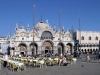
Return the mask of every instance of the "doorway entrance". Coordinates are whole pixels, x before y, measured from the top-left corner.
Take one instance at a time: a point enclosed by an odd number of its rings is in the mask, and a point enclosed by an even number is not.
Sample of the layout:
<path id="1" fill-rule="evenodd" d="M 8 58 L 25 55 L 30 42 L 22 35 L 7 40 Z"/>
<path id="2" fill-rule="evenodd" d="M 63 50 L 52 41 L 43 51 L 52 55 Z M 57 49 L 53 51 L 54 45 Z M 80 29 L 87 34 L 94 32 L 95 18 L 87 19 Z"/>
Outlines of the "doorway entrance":
<path id="1" fill-rule="evenodd" d="M 67 43 L 66 46 L 66 48 L 67 52 L 73 53 L 72 52 L 72 44 L 71 43 Z"/>
<path id="2" fill-rule="evenodd" d="M 51 51 L 49 50 L 45 50 L 45 55 L 47 53 L 51 53 Z"/>
<path id="3" fill-rule="evenodd" d="M 36 43 L 31 43 L 30 45 L 31 53 L 32 55 L 36 55 L 38 50 L 38 47 Z"/>
<path id="4" fill-rule="evenodd" d="M 24 52 L 20 52 L 20 54 L 24 56 Z"/>
<path id="5" fill-rule="evenodd" d="M 58 46 L 58 54 L 62 54 L 60 53 L 64 54 L 64 47 L 63 43 L 59 43 Z"/>
<path id="6" fill-rule="evenodd" d="M 45 50 L 45 54 L 49 52 L 49 50 Z"/>
<path id="7" fill-rule="evenodd" d="M 19 50 L 21 55 L 25 55 L 27 50 L 27 47 L 25 43 L 20 43 L 18 46 Z"/>
<path id="8" fill-rule="evenodd" d="M 32 55 L 35 55 L 35 50 L 36 49 L 32 48 Z"/>
<path id="9" fill-rule="evenodd" d="M 48 40 L 48 41 L 43 42 L 42 46 L 42 50 L 43 50 L 42 52 L 41 50 L 41 53 L 43 53 L 43 51 L 45 51 L 44 52 L 45 54 L 50 53 L 48 54 L 53 54 L 53 43 L 52 42 Z"/>

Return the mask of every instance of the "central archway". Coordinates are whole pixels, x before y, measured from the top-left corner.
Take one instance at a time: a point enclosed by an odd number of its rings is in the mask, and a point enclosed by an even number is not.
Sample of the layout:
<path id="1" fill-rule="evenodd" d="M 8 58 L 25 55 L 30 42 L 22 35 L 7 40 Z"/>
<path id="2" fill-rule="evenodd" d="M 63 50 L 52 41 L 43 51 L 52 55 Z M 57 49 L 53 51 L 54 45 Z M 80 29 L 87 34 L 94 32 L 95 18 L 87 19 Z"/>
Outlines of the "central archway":
<path id="1" fill-rule="evenodd" d="M 42 50 L 41 53 L 44 54 L 48 53 L 53 54 L 53 43 L 52 42 L 48 40 L 48 41 L 43 42 L 42 46 Z"/>
<path id="2" fill-rule="evenodd" d="M 25 43 L 20 43 L 18 46 L 18 48 L 20 52 L 21 55 L 25 55 L 27 50 L 27 47 Z"/>

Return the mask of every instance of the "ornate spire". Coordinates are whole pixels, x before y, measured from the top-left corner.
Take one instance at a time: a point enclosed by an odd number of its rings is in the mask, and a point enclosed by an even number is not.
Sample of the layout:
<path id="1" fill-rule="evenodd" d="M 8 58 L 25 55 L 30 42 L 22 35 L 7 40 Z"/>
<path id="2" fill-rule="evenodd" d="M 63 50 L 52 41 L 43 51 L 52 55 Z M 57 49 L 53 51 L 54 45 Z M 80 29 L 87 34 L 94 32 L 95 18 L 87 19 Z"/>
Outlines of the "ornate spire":
<path id="1" fill-rule="evenodd" d="M 71 33 L 72 35 L 72 39 L 75 39 L 73 38 L 74 36 L 74 30 L 72 25 Z"/>
<path id="2" fill-rule="evenodd" d="M 62 31 L 64 31 L 64 25 L 62 28 Z"/>
<path id="3" fill-rule="evenodd" d="M 15 29 L 17 32 L 18 28 L 18 23 L 16 23 L 16 27 Z"/>
<path id="4" fill-rule="evenodd" d="M 60 32 L 60 27 L 58 30 L 59 34 Z"/>
<path id="5" fill-rule="evenodd" d="M 69 32 L 68 27 L 66 31 L 67 32 Z"/>
<path id="6" fill-rule="evenodd" d="M 8 33 L 7 37 L 9 40 L 10 37 L 10 33 Z"/>
<path id="7" fill-rule="evenodd" d="M 48 24 L 48 20 L 46 20 L 47 25 Z"/>
<path id="8" fill-rule="evenodd" d="M 27 28 L 28 33 L 30 31 L 30 27 L 28 23 Z"/>
<path id="9" fill-rule="evenodd" d="M 72 34 L 74 32 L 73 25 L 71 30 Z"/>
<path id="10" fill-rule="evenodd" d="M 64 35 L 64 27 L 63 25 L 62 32 Z"/>
<path id="11" fill-rule="evenodd" d="M 28 23 L 27 27 L 30 27 Z"/>

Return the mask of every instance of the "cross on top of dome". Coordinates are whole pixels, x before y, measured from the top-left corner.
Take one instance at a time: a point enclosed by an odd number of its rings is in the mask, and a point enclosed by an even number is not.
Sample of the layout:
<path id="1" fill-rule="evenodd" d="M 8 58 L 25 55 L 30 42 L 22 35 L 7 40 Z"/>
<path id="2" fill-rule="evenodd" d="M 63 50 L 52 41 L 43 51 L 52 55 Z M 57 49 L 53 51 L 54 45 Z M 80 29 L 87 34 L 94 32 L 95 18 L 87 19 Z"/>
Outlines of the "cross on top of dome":
<path id="1" fill-rule="evenodd" d="M 41 16 L 40 23 L 43 23 L 42 18 L 42 14 Z"/>

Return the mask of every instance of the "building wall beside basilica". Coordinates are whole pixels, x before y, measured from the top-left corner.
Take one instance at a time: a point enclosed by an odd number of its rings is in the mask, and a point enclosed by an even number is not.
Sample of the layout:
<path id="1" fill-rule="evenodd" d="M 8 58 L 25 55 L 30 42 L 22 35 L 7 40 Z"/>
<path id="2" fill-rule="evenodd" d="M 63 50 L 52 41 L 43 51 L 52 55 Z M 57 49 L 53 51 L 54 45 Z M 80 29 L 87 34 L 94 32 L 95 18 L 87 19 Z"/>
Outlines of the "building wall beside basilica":
<path id="1" fill-rule="evenodd" d="M 100 36 L 100 32 L 86 31 L 81 31 L 81 34 L 80 31 L 76 31 L 76 36 L 75 36 L 77 41 L 78 40 L 80 41 L 78 42 L 80 45 L 79 49 L 81 49 L 83 51 L 91 51 L 89 52 L 94 51 L 100 50 L 99 49 L 99 44 Z"/>
<path id="2" fill-rule="evenodd" d="M 0 53 L 7 53 L 8 44 L 7 43 L 7 38 L 5 37 L 0 37 Z"/>

